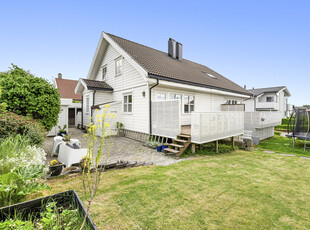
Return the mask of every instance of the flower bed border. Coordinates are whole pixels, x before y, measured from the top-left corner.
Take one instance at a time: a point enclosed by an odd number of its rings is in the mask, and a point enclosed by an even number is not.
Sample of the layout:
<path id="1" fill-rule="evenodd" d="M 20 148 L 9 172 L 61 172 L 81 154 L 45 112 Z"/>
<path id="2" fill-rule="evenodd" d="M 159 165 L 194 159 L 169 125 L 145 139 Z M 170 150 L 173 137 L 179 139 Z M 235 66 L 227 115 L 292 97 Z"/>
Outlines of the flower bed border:
<path id="1" fill-rule="evenodd" d="M 0 208 L 0 221 L 4 221 L 8 218 L 13 218 L 15 213 L 22 213 L 23 217 L 27 217 L 30 214 L 35 215 L 39 215 L 40 212 L 42 207 L 52 200 L 57 202 L 58 204 L 63 205 L 74 203 L 76 207 L 83 216 L 84 218 L 86 214 L 86 210 L 83 204 L 76 193 L 75 190 L 67 190 L 67 191 L 55 194 L 24 202 Z M 87 215 L 86 224 L 87 225 L 91 227 L 92 229 L 97 230 L 97 229 L 95 225 L 89 215 Z"/>

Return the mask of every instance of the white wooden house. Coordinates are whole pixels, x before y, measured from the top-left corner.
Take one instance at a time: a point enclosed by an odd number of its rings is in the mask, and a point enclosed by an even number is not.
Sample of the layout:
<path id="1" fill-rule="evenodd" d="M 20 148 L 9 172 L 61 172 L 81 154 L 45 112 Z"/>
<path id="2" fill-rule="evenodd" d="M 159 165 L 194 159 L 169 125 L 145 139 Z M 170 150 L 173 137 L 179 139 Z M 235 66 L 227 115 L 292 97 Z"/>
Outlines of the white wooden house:
<path id="1" fill-rule="evenodd" d="M 83 126 L 89 125 L 91 118 L 101 111 L 105 104 L 111 104 L 110 112 L 116 114 L 116 120 L 123 123 L 127 135 L 137 138 L 147 139 L 149 134 L 170 138 L 176 138 L 186 128 L 188 134 L 191 138 L 191 142 L 199 144 L 243 134 L 244 128 L 244 113 L 232 107 L 244 108 L 243 100 L 250 98 L 251 93 L 238 85 L 207 67 L 182 58 L 182 44 L 170 38 L 168 42 L 168 52 L 163 52 L 107 33 L 103 32 L 100 38 L 95 54 L 86 79 L 80 79 L 74 93 L 82 93 Z M 222 109 L 225 104 L 231 104 L 231 109 Z M 98 113 L 93 109 L 98 108 Z"/>
<path id="2" fill-rule="evenodd" d="M 284 86 L 277 87 L 261 88 L 249 90 L 253 95 L 252 98 L 248 99 L 244 101 L 245 105 L 245 129 L 253 132 L 252 136 L 255 144 L 258 144 L 262 140 L 274 136 L 274 127 L 281 124 L 282 118 L 288 117 L 292 111 L 292 106 L 288 103 L 288 99 L 291 95 L 287 88 Z"/>
<path id="3" fill-rule="evenodd" d="M 81 123 L 81 117 L 82 113 L 81 108 L 81 102 L 82 96 L 74 92 L 76 86 L 79 81 L 67 79 L 63 79 L 61 73 L 59 73 L 57 78 L 54 79 L 54 83 L 55 87 L 59 90 L 61 103 L 60 106 L 60 112 L 58 116 L 58 121 L 57 125 L 53 127 L 51 131 L 48 134 L 48 136 L 56 136 L 59 131 L 59 127 L 63 128 L 65 125 L 67 128 L 67 132 L 69 127 L 78 127 Z"/>

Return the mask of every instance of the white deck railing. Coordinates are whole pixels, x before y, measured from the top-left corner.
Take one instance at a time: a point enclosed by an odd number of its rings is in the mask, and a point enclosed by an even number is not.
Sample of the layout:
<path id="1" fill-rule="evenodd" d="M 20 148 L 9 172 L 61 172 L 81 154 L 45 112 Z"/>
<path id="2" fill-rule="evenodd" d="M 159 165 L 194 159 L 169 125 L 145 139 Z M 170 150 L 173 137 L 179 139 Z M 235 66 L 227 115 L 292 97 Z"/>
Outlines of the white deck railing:
<path id="1" fill-rule="evenodd" d="M 256 108 L 259 109 L 273 109 L 278 110 L 279 108 L 279 104 L 276 102 L 257 102 L 256 104 Z"/>
<path id="2" fill-rule="evenodd" d="M 257 128 L 263 128 L 273 126 L 280 125 L 282 120 L 282 112 L 274 111 L 257 111 L 255 112 L 245 112 L 245 127 L 246 129 Z"/>
<path id="3" fill-rule="evenodd" d="M 201 144 L 234 136 L 240 135 L 244 133 L 244 112 L 231 112 L 223 111 L 221 112 L 213 112 L 199 113 L 193 112 L 191 118 L 191 141 L 194 143 Z"/>
<path id="4" fill-rule="evenodd" d="M 153 101 L 152 104 L 152 134 L 164 137 L 172 138 L 176 138 L 177 135 L 180 134 L 180 125 L 179 100 L 166 100 L 164 101 Z"/>

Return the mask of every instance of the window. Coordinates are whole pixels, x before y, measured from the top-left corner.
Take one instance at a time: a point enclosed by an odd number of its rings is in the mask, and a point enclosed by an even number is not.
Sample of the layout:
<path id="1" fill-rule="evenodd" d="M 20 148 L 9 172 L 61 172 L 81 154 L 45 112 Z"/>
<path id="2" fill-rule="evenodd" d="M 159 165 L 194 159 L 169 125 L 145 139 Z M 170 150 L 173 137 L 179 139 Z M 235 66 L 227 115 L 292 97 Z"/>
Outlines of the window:
<path id="1" fill-rule="evenodd" d="M 156 99 L 159 100 L 166 100 L 166 94 L 159 94 L 161 93 L 157 94 Z"/>
<path id="2" fill-rule="evenodd" d="M 182 98 L 180 94 L 170 94 L 170 98 L 171 100 L 176 99 L 181 100 L 181 98 Z"/>
<path id="3" fill-rule="evenodd" d="M 86 108 L 86 113 L 89 113 L 90 111 L 90 105 L 89 101 L 90 103 L 89 96 L 86 96 L 86 106 L 85 110 Z"/>
<path id="4" fill-rule="evenodd" d="M 266 102 L 274 102 L 274 97 L 270 96 L 266 97 Z"/>
<path id="5" fill-rule="evenodd" d="M 217 79 L 217 77 L 207 72 L 203 71 L 202 72 L 211 78 L 216 79 Z"/>
<path id="6" fill-rule="evenodd" d="M 121 74 L 122 72 L 122 58 L 119 58 L 115 60 L 115 74 L 116 76 Z"/>
<path id="7" fill-rule="evenodd" d="M 194 100 L 195 100 L 194 96 L 184 96 L 184 113 L 190 113 L 194 111 Z"/>
<path id="8" fill-rule="evenodd" d="M 107 66 L 103 66 L 105 67 L 102 67 L 102 79 L 103 81 L 106 77 L 107 71 Z"/>
<path id="9" fill-rule="evenodd" d="M 132 111 L 132 95 L 124 95 L 124 105 L 123 103 L 124 107 L 123 108 L 124 112 L 129 113 L 133 112 Z"/>

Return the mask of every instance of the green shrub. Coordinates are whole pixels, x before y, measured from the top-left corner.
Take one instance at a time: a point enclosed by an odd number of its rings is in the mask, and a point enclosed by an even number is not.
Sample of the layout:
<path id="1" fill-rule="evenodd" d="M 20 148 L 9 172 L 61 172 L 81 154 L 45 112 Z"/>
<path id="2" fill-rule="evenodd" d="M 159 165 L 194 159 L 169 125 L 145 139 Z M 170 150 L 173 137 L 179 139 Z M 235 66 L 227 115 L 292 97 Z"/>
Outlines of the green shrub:
<path id="1" fill-rule="evenodd" d="M 46 184 L 37 182 L 37 179 L 43 175 L 45 166 L 43 165 L 31 165 L 33 166 L 21 167 L 17 168 L 12 172 L 6 173 L 0 176 L 0 206 L 4 206 L 11 205 L 18 202 L 27 195 L 43 189 L 50 189 Z"/>
<path id="2" fill-rule="evenodd" d="M 29 138 L 19 135 L 11 136 L 5 139 L 0 142 L 0 174 L 3 174 L 14 171 L 16 167 L 30 166 L 33 165 L 45 165 L 46 155 L 43 149 L 38 147 L 29 145 Z"/>
<path id="3" fill-rule="evenodd" d="M 30 116 L 37 120 L 39 120 L 42 124 L 48 131 L 52 129 L 57 123 L 58 117 L 60 110 L 60 96 L 58 90 L 50 83 L 46 80 L 42 78 L 36 77 L 22 69 L 12 64 L 12 68 L 7 72 L 0 73 L 0 86 L 2 89 L 2 93 L 0 97 L 0 101 L 7 104 L 7 110 L 13 112 L 17 114 L 26 116 Z"/>
<path id="4" fill-rule="evenodd" d="M 29 144 L 32 145 L 40 145 L 44 142 L 46 132 L 44 128 L 40 123 L 33 119 L 29 117 L 27 117 L 20 115 L 15 114 L 11 112 L 7 112 L 5 113 L 0 113 L 0 139 L 2 139 L 6 138 L 10 136 L 20 135 L 24 135 L 28 137 L 30 141 Z"/>

